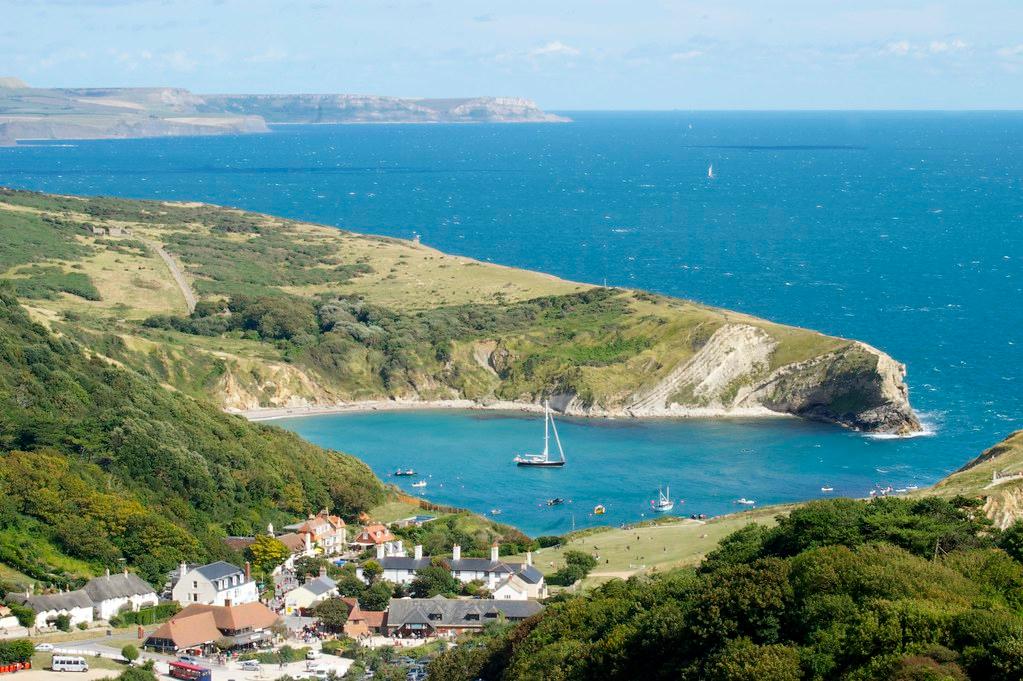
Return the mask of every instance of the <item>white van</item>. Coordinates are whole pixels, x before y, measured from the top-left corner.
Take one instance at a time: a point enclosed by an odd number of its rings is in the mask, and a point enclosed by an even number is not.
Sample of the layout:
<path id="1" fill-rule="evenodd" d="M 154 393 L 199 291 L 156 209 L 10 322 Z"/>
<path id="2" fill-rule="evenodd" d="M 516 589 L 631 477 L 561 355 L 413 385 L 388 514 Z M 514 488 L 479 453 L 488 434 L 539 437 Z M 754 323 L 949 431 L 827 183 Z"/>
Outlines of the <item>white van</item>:
<path id="1" fill-rule="evenodd" d="M 54 655 L 52 659 L 51 670 L 62 672 L 68 671 L 79 672 L 89 672 L 89 666 L 83 657 L 76 656 Z"/>

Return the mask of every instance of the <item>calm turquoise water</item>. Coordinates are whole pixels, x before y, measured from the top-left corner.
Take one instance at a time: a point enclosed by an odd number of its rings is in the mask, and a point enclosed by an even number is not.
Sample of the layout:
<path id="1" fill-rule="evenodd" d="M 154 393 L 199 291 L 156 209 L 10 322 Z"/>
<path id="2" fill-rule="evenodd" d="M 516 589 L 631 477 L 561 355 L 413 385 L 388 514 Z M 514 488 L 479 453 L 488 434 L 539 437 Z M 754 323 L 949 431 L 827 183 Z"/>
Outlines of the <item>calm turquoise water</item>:
<path id="1" fill-rule="evenodd" d="M 592 503 L 608 504 L 610 522 L 637 518 L 662 480 L 687 499 L 682 512 L 722 513 L 743 494 L 761 503 L 811 497 L 827 482 L 843 493 L 862 494 L 875 483 L 931 482 L 1023 424 L 1023 114 L 641 113 L 579 114 L 570 126 L 291 126 L 266 136 L 82 142 L 66 147 L 46 146 L 0 149 L 0 184 L 48 191 L 207 201 L 333 224 L 354 230 L 407 237 L 418 231 L 425 243 L 449 251 L 580 280 L 647 288 L 867 341 L 908 364 L 912 400 L 936 433 L 911 440 L 876 440 L 821 426 L 793 422 L 569 423 L 563 427 L 573 463 L 562 471 L 516 471 L 506 461 L 536 436 L 537 425 L 518 416 L 443 413 L 348 415 L 307 419 L 284 424 L 313 440 L 361 455 L 383 475 L 396 465 L 413 465 L 437 476 L 428 496 L 482 511 L 501 506 L 504 519 L 532 532 L 554 531 L 585 523 Z M 556 495 L 574 500 L 560 509 L 537 508 L 536 501 Z M 481 476 L 471 484 L 451 479 L 459 472 Z M 718 179 L 705 178 L 711 162 Z"/>

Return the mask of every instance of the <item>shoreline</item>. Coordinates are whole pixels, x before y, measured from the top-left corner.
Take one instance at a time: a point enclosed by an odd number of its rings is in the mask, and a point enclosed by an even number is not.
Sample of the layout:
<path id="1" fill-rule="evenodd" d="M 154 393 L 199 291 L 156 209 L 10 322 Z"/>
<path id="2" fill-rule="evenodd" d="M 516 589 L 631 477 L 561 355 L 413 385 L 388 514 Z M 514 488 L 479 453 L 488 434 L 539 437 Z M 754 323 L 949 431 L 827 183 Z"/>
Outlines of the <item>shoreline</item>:
<path id="1" fill-rule="evenodd" d="M 240 416 L 254 422 L 322 415 L 384 411 L 473 410 L 482 411 L 511 411 L 527 413 L 543 413 L 543 406 L 535 403 L 498 400 L 484 403 L 466 399 L 436 400 L 395 400 L 379 399 L 320 405 L 299 405 L 288 407 L 260 407 L 247 409 L 225 408 L 226 413 Z M 674 409 L 656 413 L 633 413 L 627 410 L 614 411 L 569 409 L 565 411 L 553 410 L 565 416 L 585 418 L 622 419 L 639 420 L 707 418 L 705 419 L 798 418 L 790 414 L 772 411 L 765 408 L 750 408 L 739 410 L 700 407 Z"/>

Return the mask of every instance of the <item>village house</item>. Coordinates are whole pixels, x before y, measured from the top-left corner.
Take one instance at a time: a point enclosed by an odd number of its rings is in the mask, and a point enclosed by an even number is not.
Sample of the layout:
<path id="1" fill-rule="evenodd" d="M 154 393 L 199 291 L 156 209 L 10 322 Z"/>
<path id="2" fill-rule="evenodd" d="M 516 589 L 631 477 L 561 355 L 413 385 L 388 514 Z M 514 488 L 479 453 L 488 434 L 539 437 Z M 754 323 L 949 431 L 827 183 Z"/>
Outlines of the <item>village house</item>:
<path id="1" fill-rule="evenodd" d="M 543 575 L 532 563 L 532 553 L 527 553 L 526 564 L 507 563 L 499 559 L 499 546 L 495 543 L 491 548 L 490 558 L 461 558 L 461 547 L 457 545 L 453 547 L 452 556 L 446 563 L 453 577 L 464 583 L 479 581 L 494 594 L 500 590 L 500 600 L 520 600 L 524 598 L 540 599 L 546 597 L 547 589 Z"/>
<path id="2" fill-rule="evenodd" d="M 432 560 L 428 557 L 423 557 L 421 545 L 414 546 L 414 557 L 400 556 L 385 556 L 385 548 L 382 544 L 376 546 L 376 561 L 383 567 L 381 578 L 395 584 L 408 584 L 415 579 L 417 571 L 430 565 Z M 356 576 L 368 583 L 368 579 L 363 574 L 362 567 L 356 569 Z"/>
<path id="3" fill-rule="evenodd" d="M 400 638 L 425 638 L 444 635 L 456 635 L 480 630 L 488 623 L 498 621 L 521 621 L 541 611 L 543 606 L 535 601 L 502 601 L 490 599 L 448 599 L 438 596 L 430 599 L 392 599 L 389 604 L 385 625 L 388 636 Z"/>
<path id="4" fill-rule="evenodd" d="M 242 649 L 263 646 L 273 639 L 272 628 L 279 618 L 261 603 L 253 602 L 240 605 L 217 606 L 200 604 L 188 605 L 148 636 L 144 644 L 145 648 L 165 653 L 175 653 L 181 651 L 197 651 L 204 654 L 212 651 L 215 644 L 225 639 L 229 640 L 231 649 Z"/>
<path id="5" fill-rule="evenodd" d="M 347 528 L 344 520 L 337 516 L 331 515 L 325 509 L 314 515 L 310 514 L 305 521 L 286 526 L 284 529 L 300 535 L 308 535 L 313 546 L 325 555 L 329 556 L 343 552 L 347 544 Z"/>
<path id="6" fill-rule="evenodd" d="M 256 584 L 251 578 L 248 563 L 243 573 L 242 569 L 222 560 L 214 563 L 190 568 L 183 562 L 180 567 L 171 577 L 173 585 L 171 591 L 172 598 L 184 607 L 196 603 L 216 606 L 241 605 L 258 601 L 259 596 Z"/>
<path id="7" fill-rule="evenodd" d="M 26 636 L 28 631 L 20 625 L 19 619 L 12 613 L 10 608 L 0 603 L 0 638 L 10 638 Z"/>
<path id="8" fill-rule="evenodd" d="M 282 569 L 293 570 L 297 560 L 303 557 L 310 557 L 316 554 L 312 543 L 310 535 L 290 532 L 276 537 L 289 551 L 289 556 L 282 565 L 275 569 L 275 573 Z"/>
<path id="9" fill-rule="evenodd" d="M 92 600 L 83 589 L 47 594 L 35 595 L 27 592 L 23 594 L 8 594 L 9 601 L 17 602 L 30 608 L 36 615 L 33 626 L 38 630 L 53 628 L 56 619 L 62 615 L 67 615 L 71 626 L 76 626 L 81 623 L 88 625 L 94 621 L 94 609 Z"/>
<path id="10" fill-rule="evenodd" d="M 395 538 L 388 528 L 381 524 L 377 523 L 368 525 L 349 543 L 352 547 L 362 550 L 374 549 L 378 546 L 384 546 L 384 556 L 399 556 L 404 555 L 403 542 Z"/>
<path id="11" fill-rule="evenodd" d="M 127 611 L 137 611 L 144 607 L 158 605 L 159 598 L 153 587 L 136 575 L 125 570 L 122 574 L 112 574 L 107 570 L 106 575 L 89 580 L 83 588 L 93 604 L 95 620 L 109 620 L 120 612 Z"/>
<path id="12" fill-rule="evenodd" d="M 311 607 L 320 602 L 337 594 L 337 585 L 335 581 L 326 575 L 326 569 L 322 568 L 318 577 L 309 579 L 302 585 L 288 592 L 284 597 L 284 611 L 286 615 L 291 615 Z"/>
<path id="13" fill-rule="evenodd" d="M 345 634 L 349 637 L 355 639 L 384 633 L 387 611 L 362 610 L 356 598 L 341 598 L 349 607 L 348 617 L 343 628 Z"/>

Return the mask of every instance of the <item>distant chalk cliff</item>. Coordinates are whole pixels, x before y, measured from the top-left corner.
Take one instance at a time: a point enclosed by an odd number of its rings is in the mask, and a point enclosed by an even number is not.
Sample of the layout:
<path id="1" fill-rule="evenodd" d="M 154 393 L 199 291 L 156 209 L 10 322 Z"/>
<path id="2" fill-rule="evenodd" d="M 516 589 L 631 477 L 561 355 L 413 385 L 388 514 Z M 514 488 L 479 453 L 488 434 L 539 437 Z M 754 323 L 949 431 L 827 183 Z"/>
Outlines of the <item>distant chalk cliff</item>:
<path id="1" fill-rule="evenodd" d="M 252 95 L 199 95 L 180 88 L 33 88 L 14 77 L 0 77 L 0 145 L 10 145 L 22 140 L 91 139 L 256 133 L 270 132 L 267 123 L 543 123 L 564 122 L 568 119 L 545 112 L 529 99 L 503 97 L 485 97 L 450 99 L 405 99 L 393 97 L 338 94 Z"/>

